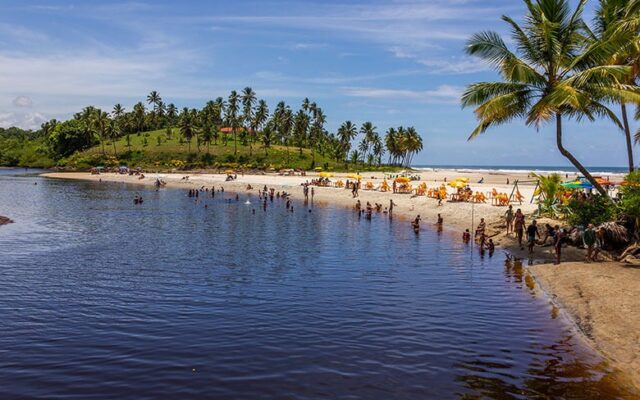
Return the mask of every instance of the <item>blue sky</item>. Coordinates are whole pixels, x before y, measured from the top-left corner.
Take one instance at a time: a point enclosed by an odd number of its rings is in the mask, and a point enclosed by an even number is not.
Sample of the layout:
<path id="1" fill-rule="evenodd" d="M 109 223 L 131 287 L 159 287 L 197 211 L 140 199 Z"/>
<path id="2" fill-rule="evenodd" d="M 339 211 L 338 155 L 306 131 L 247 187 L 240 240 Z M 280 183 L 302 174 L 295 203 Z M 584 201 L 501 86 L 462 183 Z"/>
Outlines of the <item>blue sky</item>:
<path id="1" fill-rule="evenodd" d="M 518 18 L 524 14 L 524 4 L 516 0 L 280 1 L 155 1 L 143 2 L 69 1 L 0 1 L 0 126 L 15 125 L 34 128 L 47 118 L 65 118 L 89 103 L 110 110 L 117 101 L 129 108 L 152 90 L 158 90 L 164 100 L 180 106 L 199 107 L 207 100 L 227 95 L 230 90 L 250 86 L 273 107 L 281 99 L 297 108 L 305 96 L 318 103 L 328 116 L 328 129 L 333 130 L 343 121 L 372 121 L 382 134 L 389 126 L 415 126 L 424 138 L 425 150 L 415 159 L 418 164 L 528 165 L 568 165 L 556 150 L 553 126 L 543 126 L 538 132 L 520 121 L 494 130 L 469 143 L 466 138 L 476 125 L 472 110 L 460 110 L 459 96 L 465 85 L 477 81 L 494 80 L 496 75 L 480 62 L 463 54 L 464 42 L 475 32 L 489 29 L 506 32 L 499 18 L 503 13 Z M 566 144 L 583 163 L 594 166 L 625 166 L 624 135 L 609 121 L 566 124 Z"/>

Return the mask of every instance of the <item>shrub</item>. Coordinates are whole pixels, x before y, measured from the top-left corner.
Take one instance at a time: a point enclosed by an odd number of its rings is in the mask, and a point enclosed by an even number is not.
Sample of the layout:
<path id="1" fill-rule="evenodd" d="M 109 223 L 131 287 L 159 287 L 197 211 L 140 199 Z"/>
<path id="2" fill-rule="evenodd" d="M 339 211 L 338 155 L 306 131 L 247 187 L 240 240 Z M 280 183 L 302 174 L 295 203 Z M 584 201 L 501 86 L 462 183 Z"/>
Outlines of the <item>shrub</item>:
<path id="1" fill-rule="evenodd" d="M 586 200 L 573 198 L 569 201 L 566 207 L 569 221 L 572 225 L 582 225 L 584 226 L 590 223 L 599 224 L 610 221 L 616 218 L 617 212 L 617 206 L 606 197 L 598 195 L 595 195 L 591 198 Z"/>
<path id="2" fill-rule="evenodd" d="M 636 171 L 626 176 L 626 185 L 622 186 L 620 190 L 622 195 L 621 208 L 623 213 L 629 216 L 637 219 L 640 218 L 640 172 Z"/>

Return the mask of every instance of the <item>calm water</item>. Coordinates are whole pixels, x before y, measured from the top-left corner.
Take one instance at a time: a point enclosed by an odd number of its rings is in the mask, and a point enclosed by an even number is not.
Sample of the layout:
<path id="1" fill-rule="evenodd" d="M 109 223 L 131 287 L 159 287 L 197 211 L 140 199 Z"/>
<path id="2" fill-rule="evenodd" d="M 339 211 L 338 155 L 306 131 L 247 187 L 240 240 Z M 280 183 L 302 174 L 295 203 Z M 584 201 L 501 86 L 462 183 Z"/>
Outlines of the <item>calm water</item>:
<path id="1" fill-rule="evenodd" d="M 540 398 L 604 398 L 628 397 L 599 358 L 580 345 L 572 330 L 542 296 L 533 291 L 533 280 L 524 277 L 522 264 L 506 263 L 503 253 L 482 259 L 450 237 L 426 230 L 417 238 L 405 221 L 376 218 L 370 222 L 342 209 L 316 206 L 310 214 L 297 202 L 291 215 L 278 200 L 265 211 L 242 201 L 228 204 L 219 194 L 206 210 L 177 190 L 154 191 L 125 185 L 59 181 L 0 173 L 0 212 L 17 222 L 0 230 L 0 398 L 62 399 L 191 398 L 301 399 Z M 137 191 L 144 195 L 145 205 L 133 207 L 132 198 Z"/>

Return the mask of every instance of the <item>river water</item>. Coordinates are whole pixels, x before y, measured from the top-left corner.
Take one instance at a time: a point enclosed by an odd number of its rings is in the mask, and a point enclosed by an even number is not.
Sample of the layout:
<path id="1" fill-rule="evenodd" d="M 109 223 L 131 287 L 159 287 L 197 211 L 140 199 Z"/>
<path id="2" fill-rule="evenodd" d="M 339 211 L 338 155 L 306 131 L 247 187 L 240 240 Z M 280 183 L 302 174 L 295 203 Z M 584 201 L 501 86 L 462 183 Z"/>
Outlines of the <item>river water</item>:
<path id="1" fill-rule="evenodd" d="M 406 222 L 377 215 L 370 222 L 345 209 L 317 206 L 294 203 L 294 213 L 285 211 L 284 201 L 274 200 L 264 212 L 255 195 L 201 197 L 198 205 L 181 190 L 159 190 L 121 184 L 61 181 L 0 170 L 0 213 L 16 221 L 0 230 L 0 398 L 84 399 L 221 398 L 272 399 L 571 398 L 612 398 L 631 397 L 616 385 L 615 373 L 577 337 L 569 324 L 537 289 L 521 263 L 508 261 L 502 252 L 483 257 L 454 238 L 425 228 L 417 237 Z M 131 200 L 136 193 L 144 195 L 144 205 L 134 206 Z"/>

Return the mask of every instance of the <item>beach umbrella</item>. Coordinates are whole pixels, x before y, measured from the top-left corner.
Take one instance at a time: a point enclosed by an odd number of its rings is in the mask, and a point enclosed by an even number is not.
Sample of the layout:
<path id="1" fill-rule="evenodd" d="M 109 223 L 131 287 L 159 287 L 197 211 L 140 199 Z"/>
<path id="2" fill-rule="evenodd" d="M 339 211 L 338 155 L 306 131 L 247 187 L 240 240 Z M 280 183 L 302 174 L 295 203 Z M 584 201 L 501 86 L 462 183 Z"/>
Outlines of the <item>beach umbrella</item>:
<path id="1" fill-rule="evenodd" d="M 322 172 L 323 170 L 323 168 L 321 167 L 316 167 L 314 170 L 317 172 Z"/>
<path id="2" fill-rule="evenodd" d="M 455 188 L 463 188 L 467 186 L 468 184 L 467 182 L 458 180 L 455 180 L 448 183 L 449 186 Z"/>
<path id="3" fill-rule="evenodd" d="M 362 176 L 358 174 L 350 174 L 346 176 L 348 177 L 347 178 L 351 179 L 355 179 L 360 180 L 362 179 Z"/>
<path id="4" fill-rule="evenodd" d="M 407 177 L 399 177 L 395 179 L 395 182 L 400 183 L 409 183 L 410 181 L 411 180 Z"/>
<path id="5" fill-rule="evenodd" d="M 463 177 L 459 177 L 454 180 L 454 181 L 458 181 L 462 182 L 467 183 L 470 181 L 469 178 Z"/>
<path id="6" fill-rule="evenodd" d="M 234 174 L 235 172 L 234 170 L 228 169 L 223 172 L 226 174 Z"/>
<path id="7" fill-rule="evenodd" d="M 319 175 L 320 177 L 329 178 L 335 176 L 332 173 L 328 172 L 320 172 Z"/>

